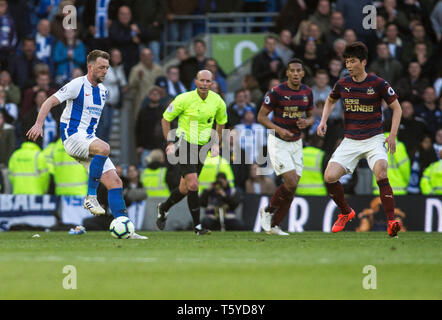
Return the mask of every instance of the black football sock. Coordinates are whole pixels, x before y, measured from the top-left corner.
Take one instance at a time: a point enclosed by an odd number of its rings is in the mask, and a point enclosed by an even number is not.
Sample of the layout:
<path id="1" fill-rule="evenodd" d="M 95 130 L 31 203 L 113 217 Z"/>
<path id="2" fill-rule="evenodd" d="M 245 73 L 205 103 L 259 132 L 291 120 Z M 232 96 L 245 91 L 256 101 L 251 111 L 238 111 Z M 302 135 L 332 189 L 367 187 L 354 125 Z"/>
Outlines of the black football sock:
<path id="1" fill-rule="evenodd" d="M 162 204 L 161 208 L 164 212 L 168 212 L 171 207 L 182 200 L 186 195 L 182 194 L 179 189 L 180 188 L 175 188 L 177 189 L 174 189 L 167 200 Z"/>
<path id="2" fill-rule="evenodd" d="M 200 203 L 198 193 L 198 191 L 189 191 L 187 197 L 188 204 L 190 212 L 192 216 L 194 227 L 198 226 L 200 223 Z"/>

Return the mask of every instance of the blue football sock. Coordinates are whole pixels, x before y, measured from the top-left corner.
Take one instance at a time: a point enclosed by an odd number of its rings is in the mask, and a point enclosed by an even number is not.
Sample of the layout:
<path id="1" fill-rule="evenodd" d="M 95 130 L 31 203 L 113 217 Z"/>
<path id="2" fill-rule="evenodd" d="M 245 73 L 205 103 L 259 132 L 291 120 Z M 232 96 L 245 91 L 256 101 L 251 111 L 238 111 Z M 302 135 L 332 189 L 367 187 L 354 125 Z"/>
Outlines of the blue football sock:
<path id="1" fill-rule="evenodd" d="M 89 169 L 88 193 L 88 195 L 97 195 L 97 190 L 102 173 L 104 164 L 107 159 L 107 156 L 97 155 L 95 155 L 92 159 Z"/>
<path id="2" fill-rule="evenodd" d="M 115 219 L 116 218 L 120 216 L 127 216 L 127 212 L 125 202 L 123 196 L 123 189 L 121 188 L 114 188 L 116 189 L 112 189 L 108 190 L 108 201 L 110 209 Z"/>

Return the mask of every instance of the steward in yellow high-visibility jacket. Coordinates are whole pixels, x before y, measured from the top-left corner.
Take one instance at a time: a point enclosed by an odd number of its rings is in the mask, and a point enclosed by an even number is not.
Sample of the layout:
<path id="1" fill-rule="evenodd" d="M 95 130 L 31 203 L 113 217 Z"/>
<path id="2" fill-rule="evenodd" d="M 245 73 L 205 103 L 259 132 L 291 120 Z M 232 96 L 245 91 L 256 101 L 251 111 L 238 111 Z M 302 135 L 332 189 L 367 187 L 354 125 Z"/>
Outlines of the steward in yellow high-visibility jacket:
<path id="1" fill-rule="evenodd" d="M 39 146 L 32 142 L 27 141 L 27 142 L 22 143 L 21 147 L 14 152 L 11 156 L 8 164 L 9 178 L 12 184 L 13 194 L 43 195 L 47 193 L 49 185 L 50 177 L 47 164 Z"/>
<path id="2" fill-rule="evenodd" d="M 153 168 L 148 167 L 142 172 L 141 182 L 146 190 L 148 197 L 165 197 L 165 198 L 169 197 L 170 193 L 168 186 L 166 182 L 166 178 L 167 168 L 163 167 Z"/>
<path id="3" fill-rule="evenodd" d="M 394 195 L 403 195 L 407 194 L 407 185 L 408 187 L 411 171 L 410 160 L 404 144 L 396 139 L 396 151 L 393 156 L 388 152 L 388 169 L 387 174 L 390 185 L 393 191 Z M 373 175 L 373 195 L 379 195 L 379 188 L 377 184 L 375 176 Z M 388 137 L 389 133 L 385 131 L 384 135 Z"/>
<path id="4" fill-rule="evenodd" d="M 420 186 L 422 194 L 427 195 L 442 195 L 442 160 L 433 163 L 428 166 L 424 171 L 420 181 Z"/>
<path id="5" fill-rule="evenodd" d="M 210 187 L 212 183 L 216 182 L 216 177 L 219 172 L 223 172 L 226 176 L 227 180 L 231 188 L 235 187 L 234 182 L 234 175 L 231 167 L 228 161 L 220 155 L 216 157 L 211 157 L 210 150 L 205 161 L 201 172 L 198 179 L 199 183 L 199 194 L 205 189 Z"/>
<path id="6" fill-rule="evenodd" d="M 88 173 L 84 166 L 66 153 L 61 139 L 58 139 L 54 144 L 52 156 L 53 172 L 55 187 L 55 195 L 76 196 L 87 196 L 88 180 Z"/>
<path id="7" fill-rule="evenodd" d="M 320 196 L 327 195 L 327 191 L 325 187 L 322 170 L 322 164 L 325 152 L 316 147 L 312 146 L 307 146 L 303 148 L 303 166 L 302 175 L 298 183 L 298 186 L 296 190 L 296 195 L 305 195 Z"/>

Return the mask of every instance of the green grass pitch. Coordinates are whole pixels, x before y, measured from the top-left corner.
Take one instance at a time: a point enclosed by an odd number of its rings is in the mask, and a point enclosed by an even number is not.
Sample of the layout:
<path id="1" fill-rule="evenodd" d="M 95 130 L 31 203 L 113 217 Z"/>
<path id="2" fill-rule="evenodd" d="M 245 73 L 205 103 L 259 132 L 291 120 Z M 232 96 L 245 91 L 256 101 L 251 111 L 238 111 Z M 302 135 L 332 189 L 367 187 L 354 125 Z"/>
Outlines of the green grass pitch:
<path id="1" fill-rule="evenodd" d="M 197 236 L 190 232 L 140 232 L 150 240 L 118 240 L 111 238 L 108 232 L 91 232 L 75 236 L 64 232 L 0 232 L 0 299 L 117 299 L 184 300 L 205 299 L 212 300 L 243 299 L 247 300 L 340 299 L 442 299 L 442 255 L 441 246 L 442 234 L 436 233 L 410 232 L 400 233 L 398 238 L 390 239 L 385 232 L 356 233 L 348 232 L 333 234 L 317 232 L 292 233 L 288 238 L 250 232 L 214 232 L 208 236 Z M 76 273 L 76 289 L 64 289 L 63 284 L 69 276 L 72 285 L 72 272 L 62 273 L 66 265 L 74 266 Z M 367 275 L 371 277 L 371 284 L 376 284 L 376 289 L 364 289 L 364 279 Z M 374 266 L 375 272 L 364 273 L 363 268 L 367 265 Z M 31 237 L 38 233 L 40 238 Z"/>

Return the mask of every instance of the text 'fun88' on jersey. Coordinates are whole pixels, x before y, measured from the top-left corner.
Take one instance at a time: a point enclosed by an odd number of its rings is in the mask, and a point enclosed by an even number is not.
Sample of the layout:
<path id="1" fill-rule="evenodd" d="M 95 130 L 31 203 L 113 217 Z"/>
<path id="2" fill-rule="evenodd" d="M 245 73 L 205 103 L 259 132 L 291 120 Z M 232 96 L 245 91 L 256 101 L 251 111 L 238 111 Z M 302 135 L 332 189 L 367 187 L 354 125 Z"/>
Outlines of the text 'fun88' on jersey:
<path id="1" fill-rule="evenodd" d="M 341 98 L 344 106 L 344 137 L 357 140 L 362 140 L 383 133 L 382 112 L 382 99 L 389 105 L 398 98 L 392 87 L 383 79 L 373 74 L 368 74 L 365 80 L 361 82 L 354 82 L 350 75 L 337 81 L 333 89 L 330 94 L 331 98 L 336 100 Z"/>
<path id="2" fill-rule="evenodd" d="M 61 103 L 66 101 L 66 106 L 61 117 L 60 129 L 61 139 L 64 141 L 68 137 L 78 132 L 84 132 L 90 135 L 94 135 L 98 123 L 108 95 L 108 92 L 104 85 L 100 84 L 94 87 L 89 81 L 86 76 L 81 76 L 71 81 L 57 91 L 54 95 Z"/>
<path id="3" fill-rule="evenodd" d="M 262 106 L 274 112 L 272 122 L 278 126 L 287 130 L 288 130 L 295 135 L 289 141 L 295 141 L 300 139 L 301 135 L 301 131 L 297 125 L 297 119 L 307 117 L 307 112 L 313 109 L 313 96 L 310 87 L 302 83 L 299 90 L 294 90 L 287 86 L 287 82 L 284 82 L 272 88 L 266 95 Z M 281 139 L 278 134 L 274 134 L 279 138 Z"/>

